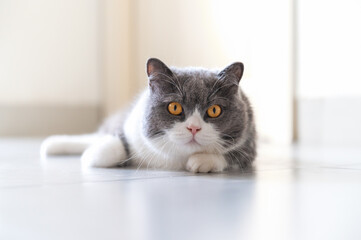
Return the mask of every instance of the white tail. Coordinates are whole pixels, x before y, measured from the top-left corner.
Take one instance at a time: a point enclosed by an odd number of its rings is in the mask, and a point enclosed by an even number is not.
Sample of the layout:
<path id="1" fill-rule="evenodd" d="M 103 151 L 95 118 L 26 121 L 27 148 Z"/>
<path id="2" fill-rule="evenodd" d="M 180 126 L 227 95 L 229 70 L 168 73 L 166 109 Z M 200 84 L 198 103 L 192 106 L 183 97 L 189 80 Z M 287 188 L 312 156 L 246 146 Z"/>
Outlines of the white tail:
<path id="1" fill-rule="evenodd" d="M 96 134 L 88 134 L 86 135 L 57 135 L 49 137 L 42 142 L 41 149 L 41 156 L 45 157 L 49 155 L 78 155 L 82 154 L 85 150 L 100 137 Z"/>

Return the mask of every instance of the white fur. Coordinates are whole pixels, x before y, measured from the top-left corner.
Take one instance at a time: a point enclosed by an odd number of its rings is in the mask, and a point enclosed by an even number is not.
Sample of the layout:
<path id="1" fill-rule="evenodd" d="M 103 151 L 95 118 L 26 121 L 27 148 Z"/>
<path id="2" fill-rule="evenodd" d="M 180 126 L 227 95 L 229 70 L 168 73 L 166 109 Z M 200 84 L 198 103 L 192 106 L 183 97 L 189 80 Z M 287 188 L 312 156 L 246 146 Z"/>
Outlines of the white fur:
<path id="1" fill-rule="evenodd" d="M 70 136 L 66 135 L 58 135 L 49 137 L 45 140 L 43 142 L 41 146 L 41 157 L 45 157 L 49 155 L 70 154 L 81 154 L 87 148 L 97 139 L 97 135 L 93 134 L 87 135 Z"/>
<path id="2" fill-rule="evenodd" d="M 213 154 L 205 153 L 198 153 L 191 156 L 188 161 L 186 167 L 187 170 L 196 173 L 219 172 L 223 171 L 227 166 L 227 162 L 226 161 L 222 155 Z"/>
<path id="3" fill-rule="evenodd" d="M 82 135 L 74 136 L 62 135 L 52 136 L 48 138 L 42 143 L 41 148 L 41 155 L 43 159 L 50 155 L 71 154 L 71 155 L 78 154 L 83 154 L 81 160 L 83 167 L 113 167 L 125 161 L 126 159 L 126 153 L 123 145 L 119 138 L 114 136 L 108 135 L 91 134 L 89 135 Z"/>
<path id="4" fill-rule="evenodd" d="M 106 135 L 98 138 L 96 142 L 92 144 L 89 148 L 86 149 L 81 158 L 82 166 L 85 167 L 113 167 L 126 161 L 126 152 L 122 143 L 118 137 L 110 135 Z"/>

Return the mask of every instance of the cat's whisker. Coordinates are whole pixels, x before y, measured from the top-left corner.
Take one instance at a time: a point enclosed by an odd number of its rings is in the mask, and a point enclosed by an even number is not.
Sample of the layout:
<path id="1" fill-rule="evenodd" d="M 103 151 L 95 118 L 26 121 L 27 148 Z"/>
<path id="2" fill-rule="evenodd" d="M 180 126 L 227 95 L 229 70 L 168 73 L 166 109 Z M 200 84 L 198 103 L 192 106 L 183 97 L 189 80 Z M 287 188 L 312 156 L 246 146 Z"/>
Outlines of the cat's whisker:
<path id="1" fill-rule="evenodd" d="M 164 142 L 162 145 L 161 150 L 160 148 L 160 152 L 163 152 L 164 148 L 167 144 L 167 142 Z M 149 167 L 149 166 L 153 160 L 154 158 L 154 157 L 148 162 L 147 167 L 147 171 Z M 159 159 L 158 157 L 157 159 Z"/>

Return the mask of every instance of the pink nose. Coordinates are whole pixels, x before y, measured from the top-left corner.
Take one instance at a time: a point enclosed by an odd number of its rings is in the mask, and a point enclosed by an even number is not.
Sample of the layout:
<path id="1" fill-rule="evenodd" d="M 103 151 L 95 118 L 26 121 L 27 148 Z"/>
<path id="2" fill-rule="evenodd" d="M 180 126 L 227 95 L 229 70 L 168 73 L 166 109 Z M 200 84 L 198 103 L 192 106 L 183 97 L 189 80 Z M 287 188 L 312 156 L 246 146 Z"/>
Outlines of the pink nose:
<path id="1" fill-rule="evenodd" d="M 188 126 L 187 129 L 194 135 L 199 131 L 201 130 L 201 127 L 190 125 L 192 126 Z"/>

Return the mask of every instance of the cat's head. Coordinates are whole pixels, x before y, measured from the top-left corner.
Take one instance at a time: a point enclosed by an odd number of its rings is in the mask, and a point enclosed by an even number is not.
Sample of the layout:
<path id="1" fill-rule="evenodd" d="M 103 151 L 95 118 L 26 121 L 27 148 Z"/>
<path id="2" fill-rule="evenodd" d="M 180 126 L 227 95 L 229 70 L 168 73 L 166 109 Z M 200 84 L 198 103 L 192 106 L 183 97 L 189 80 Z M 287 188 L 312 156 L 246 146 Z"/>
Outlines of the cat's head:
<path id="1" fill-rule="evenodd" d="M 233 63 L 221 71 L 214 71 L 198 68 L 169 68 L 164 63 L 157 59 L 152 58 L 147 61 L 147 73 L 149 81 L 149 101 L 145 111 L 144 128 L 143 130 L 148 139 L 154 142 L 159 149 L 163 145 L 171 145 L 178 149 L 187 153 L 191 153 L 203 151 L 221 153 L 238 143 L 242 136 L 248 120 L 246 112 L 248 107 L 243 98 L 239 89 L 239 83 L 243 73 L 243 64 L 239 62 Z"/>

